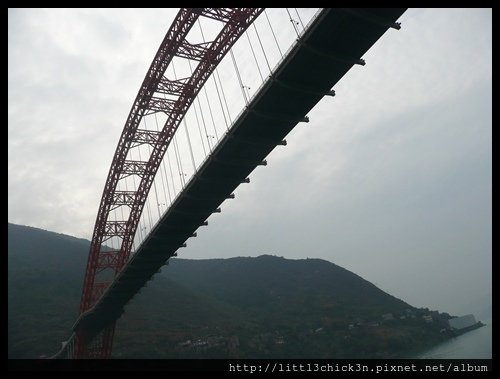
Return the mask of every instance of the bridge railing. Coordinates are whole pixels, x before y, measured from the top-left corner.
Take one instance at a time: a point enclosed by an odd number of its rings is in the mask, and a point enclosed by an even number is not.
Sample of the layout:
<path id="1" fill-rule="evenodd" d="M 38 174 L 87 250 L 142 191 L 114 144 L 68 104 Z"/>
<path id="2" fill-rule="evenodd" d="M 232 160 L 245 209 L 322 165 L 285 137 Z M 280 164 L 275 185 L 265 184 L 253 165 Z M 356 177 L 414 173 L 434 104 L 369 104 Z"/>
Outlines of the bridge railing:
<path id="1" fill-rule="evenodd" d="M 191 178 L 206 160 L 239 115 L 260 90 L 280 62 L 304 31 L 300 23 L 300 30 L 295 23 L 282 18 L 291 14 L 297 19 L 305 20 L 309 25 L 319 12 L 311 9 L 300 10 L 273 9 L 262 15 L 255 21 L 255 25 L 248 29 L 247 33 L 238 40 L 200 92 L 197 98 L 185 115 L 183 123 L 176 133 L 161 164 L 146 202 L 133 243 L 133 251 L 137 251 L 139 247 Z M 155 129 L 157 123 L 161 126 L 164 116 L 159 114 L 144 116 L 144 124 L 141 128 Z M 130 159 L 145 161 L 149 155 L 148 144 L 136 147 Z M 131 176 L 122 180 L 120 191 L 125 192 L 137 187 L 138 181 Z M 167 69 L 167 73 L 178 80 L 182 79 L 180 63 L 174 60 L 174 65 Z M 108 243 L 112 250 L 117 250 L 120 243 L 119 238 L 111 238 Z M 126 207 L 116 210 L 117 220 L 127 218 Z M 281 15 L 281 27 L 279 31 L 267 25 L 274 25 Z M 183 75 L 190 75 L 190 61 L 183 60 L 186 70 Z M 285 33 L 284 26 L 289 28 Z M 260 66 L 260 74 L 256 71 Z"/>
<path id="2" fill-rule="evenodd" d="M 296 33 L 296 37 L 293 41 L 279 57 L 272 62 L 273 66 L 269 70 L 267 75 L 266 75 L 253 93 L 245 98 L 246 102 L 239 107 L 240 109 L 236 116 L 231 116 L 231 123 L 226 130 L 219 131 L 218 138 L 216 142 L 210 145 L 210 152 L 216 149 L 218 145 L 222 140 L 224 136 L 230 132 L 235 123 L 247 109 L 248 105 L 273 78 L 273 74 L 290 52 L 300 43 L 300 39 L 321 13 L 324 8 L 319 8 L 310 18 L 305 26 L 303 24 L 301 29 L 294 27 Z M 196 166 L 190 174 L 188 179 L 184 178 L 184 182 L 177 193 L 170 198 L 170 203 L 159 215 L 157 219 L 153 218 L 153 222 L 147 230 L 149 233 L 145 234 L 140 233 L 144 230 L 145 221 L 141 219 L 142 230 L 140 227 L 134 241 L 135 248 L 131 255 L 136 251 L 140 250 L 143 244 L 147 239 L 147 235 L 154 229 L 160 221 L 163 215 L 169 210 L 169 206 L 175 202 L 181 194 L 183 190 L 191 179 L 195 177 L 201 167 L 209 160 L 211 156 L 209 152 L 202 160 L 198 161 Z M 232 49 L 239 48 L 239 40 Z M 226 57 L 221 64 L 227 63 L 228 57 Z M 222 119 L 223 117 L 219 115 L 218 119 L 223 123 Z M 147 203 L 151 203 L 153 201 L 148 197 Z M 186 119 L 190 113 L 193 109 L 189 109 Z M 151 191 L 150 196 L 154 196 L 154 191 Z M 227 114 L 230 115 L 230 111 L 226 110 Z M 217 68 L 214 75 L 218 74 Z M 161 179 L 161 167 L 159 173 Z M 293 26 L 294 20 L 291 20 Z M 189 152 L 185 151 L 186 155 Z"/>

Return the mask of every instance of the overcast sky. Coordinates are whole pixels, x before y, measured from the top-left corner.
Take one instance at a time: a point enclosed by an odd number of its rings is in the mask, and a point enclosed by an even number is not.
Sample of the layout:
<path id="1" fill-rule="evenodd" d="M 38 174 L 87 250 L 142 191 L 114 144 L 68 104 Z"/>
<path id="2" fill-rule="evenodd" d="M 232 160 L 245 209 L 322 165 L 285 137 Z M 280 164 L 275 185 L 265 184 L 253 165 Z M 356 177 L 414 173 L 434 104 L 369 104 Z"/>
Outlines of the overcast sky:
<path id="1" fill-rule="evenodd" d="M 287 147 L 278 146 L 267 158 L 268 167 L 258 167 L 250 177 L 252 183 L 241 185 L 235 192 L 237 197 L 222 204 L 222 214 L 215 214 L 179 254 L 183 258 L 208 258 L 272 254 L 289 258 L 321 257 L 352 271 L 410 304 L 452 313 L 479 312 L 471 304 L 491 297 L 492 215 L 492 9 L 409 9 L 400 19 L 402 30 L 390 29 L 365 55 L 366 66 L 355 66 L 335 87 L 336 97 L 326 97 L 309 113 L 310 123 L 298 125 L 287 137 Z M 66 9 L 10 9 L 8 13 L 8 221 L 90 239 L 106 175 L 126 118 L 149 65 L 177 10 L 167 9 L 82 10 Z"/>

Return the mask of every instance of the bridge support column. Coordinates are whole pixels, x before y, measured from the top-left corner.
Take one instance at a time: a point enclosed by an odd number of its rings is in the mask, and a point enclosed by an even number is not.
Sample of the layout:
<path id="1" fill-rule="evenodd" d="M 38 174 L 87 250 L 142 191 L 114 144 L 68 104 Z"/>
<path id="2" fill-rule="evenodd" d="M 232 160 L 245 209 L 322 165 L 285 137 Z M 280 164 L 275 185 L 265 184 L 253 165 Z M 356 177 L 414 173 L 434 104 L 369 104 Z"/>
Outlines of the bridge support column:
<path id="1" fill-rule="evenodd" d="M 77 331 L 76 333 L 75 350 L 74 348 L 73 358 L 80 359 L 109 359 L 111 356 L 113 339 L 115 328 L 115 322 L 113 322 L 95 336 L 90 336 L 83 330 Z"/>

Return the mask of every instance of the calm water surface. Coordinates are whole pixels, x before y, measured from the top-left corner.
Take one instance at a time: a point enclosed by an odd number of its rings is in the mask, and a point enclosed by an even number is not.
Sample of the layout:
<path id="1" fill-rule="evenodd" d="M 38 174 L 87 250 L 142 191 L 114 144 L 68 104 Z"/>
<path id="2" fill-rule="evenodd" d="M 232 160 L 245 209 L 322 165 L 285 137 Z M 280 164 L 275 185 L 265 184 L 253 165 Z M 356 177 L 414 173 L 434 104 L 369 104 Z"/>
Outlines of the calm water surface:
<path id="1" fill-rule="evenodd" d="M 492 359 L 492 319 L 484 320 L 481 321 L 487 325 L 469 332 L 443 343 L 414 358 L 433 359 Z"/>

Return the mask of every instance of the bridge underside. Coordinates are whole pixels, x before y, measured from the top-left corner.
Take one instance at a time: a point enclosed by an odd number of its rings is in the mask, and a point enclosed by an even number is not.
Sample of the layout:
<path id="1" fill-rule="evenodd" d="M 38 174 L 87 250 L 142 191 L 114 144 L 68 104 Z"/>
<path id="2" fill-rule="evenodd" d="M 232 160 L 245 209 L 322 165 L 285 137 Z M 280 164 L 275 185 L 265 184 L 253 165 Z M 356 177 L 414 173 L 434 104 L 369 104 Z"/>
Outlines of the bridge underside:
<path id="1" fill-rule="evenodd" d="M 121 315 L 126 304 L 176 252 L 181 247 L 218 207 L 248 176 L 283 139 L 356 63 L 363 63 L 359 60 L 366 52 L 407 9 L 362 9 L 350 10 L 326 9 L 318 17 L 274 72 L 273 77 L 268 80 L 222 140 L 158 223 L 112 284 L 92 309 L 81 315 L 73 327 L 75 331 L 83 328 L 88 336 L 93 335 Z"/>

